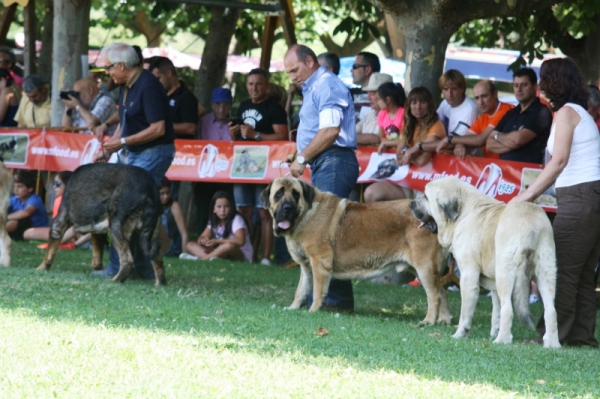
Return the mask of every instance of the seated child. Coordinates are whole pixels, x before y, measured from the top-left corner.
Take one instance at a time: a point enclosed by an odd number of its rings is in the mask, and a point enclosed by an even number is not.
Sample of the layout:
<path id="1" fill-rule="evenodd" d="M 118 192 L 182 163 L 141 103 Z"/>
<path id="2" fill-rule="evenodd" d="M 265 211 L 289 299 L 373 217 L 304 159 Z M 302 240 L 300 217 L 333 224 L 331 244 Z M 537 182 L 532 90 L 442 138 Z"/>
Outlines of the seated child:
<path id="1" fill-rule="evenodd" d="M 218 191 L 213 197 L 211 203 L 212 212 L 209 216 L 209 223 L 204 231 L 199 238 L 197 243 L 191 241 L 187 245 L 187 251 L 195 257 L 201 259 L 209 259 L 211 260 L 220 258 L 241 261 L 251 262 L 252 256 L 252 245 L 249 234 L 249 230 L 243 217 L 237 212 L 233 196 L 229 193 L 225 191 Z M 181 259 L 194 259 L 188 255 L 184 257 L 182 253 Z"/>
<path id="2" fill-rule="evenodd" d="M 36 180 L 35 172 L 29 170 L 17 169 L 14 175 L 14 195 L 11 197 L 8 211 L 6 227 L 10 237 L 14 240 L 24 240 L 23 233 L 31 227 L 49 227 L 48 216 L 42 200 L 34 191 Z"/>
<path id="3" fill-rule="evenodd" d="M 68 182 L 73 172 L 69 171 L 64 171 L 57 174 L 54 179 L 53 187 L 55 194 L 55 200 L 53 206 L 53 212 L 52 217 L 55 218 L 58 213 L 66 185 Z M 66 231 L 59 249 L 73 249 L 91 240 L 91 234 L 79 235 L 81 234 L 74 233 L 72 226 Z M 49 239 L 50 227 L 33 227 L 26 230 L 23 235 L 24 240 L 31 240 L 48 241 Z M 47 244 L 43 244 L 37 247 L 44 249 L 47 248 Z"/>
<path id="4" fill-rule="evenodd" d="M 169 246 L 167 252 L 162 256 L 171 257 L 178 257 L 181 253 L 185 251 L 188 239 L 187 232 L 182 209 L 178 201 L 174 200 L 171 195 L 171 182 L 164 176 L 159 191 L 161 204 L 163 208 L 163 212 L 161 216 L 161 222 L 166 231 L 169 241 Z"/>

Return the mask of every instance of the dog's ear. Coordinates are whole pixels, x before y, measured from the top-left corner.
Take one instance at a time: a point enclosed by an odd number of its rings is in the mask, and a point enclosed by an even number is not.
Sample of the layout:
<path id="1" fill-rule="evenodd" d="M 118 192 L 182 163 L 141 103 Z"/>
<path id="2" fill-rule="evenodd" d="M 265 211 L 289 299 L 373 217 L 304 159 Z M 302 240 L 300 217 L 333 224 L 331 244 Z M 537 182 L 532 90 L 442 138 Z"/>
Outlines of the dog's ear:
<path id="1" fill-rule="evenodd" d="M 272 182 L 268 184 L 268 186 L 261 192 L 260 196 L 260 200 L 263 207 L 263 209 L 268 210 L 270 207 L 270 193 L 272 185 Z"/>
<path id="2" fill-rule="evenodd" d="M 298 180 L 302 188 L 304 198 L 307 204 L 309 209 L 312 208 L 312 204 L 316 195 L 316 191 L 314 187 L 311 185 L 301 180 Z"/>
<path id="3" fill-rule="evenodd" d="M 449 220 L 455 222 L 458 217 L 460 210 L 459 201 L 455 198 L 451 198 L 441 203 L 438 200 L 438 205 L 443 213 L 447 218 Z"/>

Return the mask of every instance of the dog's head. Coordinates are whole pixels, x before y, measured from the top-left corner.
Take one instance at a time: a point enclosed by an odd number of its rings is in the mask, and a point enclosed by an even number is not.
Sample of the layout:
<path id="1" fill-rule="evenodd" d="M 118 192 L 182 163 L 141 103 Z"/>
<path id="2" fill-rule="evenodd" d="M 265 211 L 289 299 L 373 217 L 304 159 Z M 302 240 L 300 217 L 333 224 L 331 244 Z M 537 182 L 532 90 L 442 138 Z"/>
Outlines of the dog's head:
<path id="1" fill-rule="evenodd" d="M 420 227 L 424 227 L 433 233 L 440 233 L 445 236 L 443 240 L 452 239 L 455 224 L 460 218 L 462 209 L 464 193 L 462 189 L 462 185 L 466 184 L 453 177 L 434 180 L 426 185 L 424 194 L 418 197 L 410 203 L 410 208 L 414 216 L 422 223 Z"/>
<path id="2" fill-rule="evenodd" d="M 311 207 L 317 191 L 314 187 L 307 183 L 295 178 L 277 178 L 269 184 L 267 188 L 262 192 L 260 198 L 264 208 L 268 209 L 273 219 L 274 229 L 275 236 L 280 236 L 292 231 L 295 226 L 298 219 Z"/>

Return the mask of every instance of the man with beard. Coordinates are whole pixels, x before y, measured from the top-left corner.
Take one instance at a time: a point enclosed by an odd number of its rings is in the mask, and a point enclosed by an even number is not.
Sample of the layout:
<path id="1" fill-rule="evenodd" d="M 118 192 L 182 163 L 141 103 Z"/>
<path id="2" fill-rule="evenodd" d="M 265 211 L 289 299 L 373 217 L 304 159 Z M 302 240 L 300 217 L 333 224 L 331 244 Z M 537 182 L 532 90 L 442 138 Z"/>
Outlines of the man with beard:
<path id="1" fill-rule="evenodd" d="M 38 75 L 29 75 L 23 82 L 23 90 L 25 94 L 22 98 L 18 109 L 14 119 L 20 128 L 51 127 L 51 103 L 49 93 L 49 85 L 44 83 Z"/>

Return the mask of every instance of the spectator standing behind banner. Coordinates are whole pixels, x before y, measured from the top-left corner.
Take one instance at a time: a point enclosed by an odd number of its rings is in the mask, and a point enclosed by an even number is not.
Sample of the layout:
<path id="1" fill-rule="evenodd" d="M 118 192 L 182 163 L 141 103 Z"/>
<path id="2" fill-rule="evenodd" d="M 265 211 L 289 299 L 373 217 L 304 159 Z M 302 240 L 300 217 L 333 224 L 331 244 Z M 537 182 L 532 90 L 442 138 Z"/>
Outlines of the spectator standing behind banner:
<path id="1" fill-rule="evenodd" d="M 252 69 L 247 76 L 246 86 L 251 98 L 241 103 L 238 109 L 239 121 L 233 121 L 229 123 L 230 136 L 234 140 L 245 140 L 250 143 L 263 141 L 288 140 L 287 116 L 282 106 L 274 100 L 268 97 L 269 83 L 269 73 L 262 69 Z M 255 206 L 260 216 L 261 238 L 263 249 L 261 263 L 265 265 L 271 265 L 270 256 L 274 241 L 272 220 L 268 210 L 262 208 L 260 200 L 260 193 L 266 188 L 267 184 L 234 184 L 234 196 L 239 212 L 246 220 L 249 226 L 252 226 L 252 216 Z"/>
<path id="2" fill-rule="evenodd" d="M 7 69 L 0 68 L 0 127 L 10 127 L 17 126 L 17 122 L 14 120 L 19 104 L 21 97 L 20 89 L 15 84 L 11 75 Z"/>
<path id="3" fill-rule="evenodd" d="M 469 129 L 477 117 L 477 107 L 474 101 L 466 96 L 466 81 L 464 76 L 460 71 L 451 69 L 445 72 L 439 79 L 439 86 L 442 91 L 444 99 L 440 104 L 437 110 L 439 119 L 446 128 L 447 135 L 463 136 L 469 133 Z"/>
<path id="4" fill-rule="evenodd" d="M 16 114 L 14 118 L 19 127 L 28 128 L 33 128 L 50 127 L 51 123 L 51 103 L 49 93 L 49 85 L 44 83 L 38 75 L 29 75 L 23 82 L 23 90 L 25 94 L 21 100 Z"/>
<path id="5" fill-rule="evenodd" d="M 378 118 L 380 109 L 377 104 L 379 100 L 377 90 L 383 83 L 393 82 L 392 75 L 376 72 L 372 72 L 368 85 L 364 86 L 362 89 L 367 92 L 367 97 L 369 102 L 370 110 L 366 112 L 363 118 L 356 124 L 357 145 L 379 145 L 381 141 L 378 123 Z"/>
<path id="6" fill-rule="evenodd" d="M 359 167 L 355 152 L 356 147 L 355 116 L 354 106 L 351 95 L 340 79 L 324 67 L 319 67 L 316 54 L 309 48 L 303 45 L 294 45 L 287 52 L 284 58 L 284 66 L 293 83 L 302 88 L 303 102 L 300 112 L 300 122 L 297 135 L 297 155 L 290 166 L 290 173 L 297 178 L 304 173 L 307 164 L 311 164 L 311 178 L 314 185 L 320 190 L 330 192 L 342 198 L 348 197 L 358 178 Z M 352 281 L 331 279 L 324 307 L 346 312 L 354 312 L 354 302 Z"/>
<path id="7" fill-rule="evenodd" d="M 396 147 L 399 139 L 403 124 L 404 109 L 404 105 L 406 101 L 406 97 L 403 86 L 391 82 L 380 85 L 377 91 L 378 95 L 378 106 L 380 109 L 377 122 L 379 129 L 379 134 L 381 142 L 379 148 L 380 155 L 384 148 L 389 147 Z"/>
<path id="8" fill-rule="evenodd" d="M 530 68 L 522 68 L 513 74 L 513 87 L 514 93 L 519 103 L 517 107 L 507 112 L 487 139 L 486 146 L 488 151 L 500 155 L 500 159 L 513 161 L 535 163 L 540 164 L 544 163 L 545 150 L 552 122 L 552 115 L 547 106 L 543 104 L 537 96 L 537 77 L 535 71 Z"/>
<path id="9" fill-rule="evenodd" d="M 557 58 L 544 61 L 540 69 L 540 88 L 556 113 L 552 126 L 547 149 L 552 158 L 528 189 L 510 201 L 532 201 L 554 184 L 558 203 L 556 216 L 553 225 L 557 266 L 555 305 L 557 316 L 559 342 L 564 345 L 598 347 L 595 332 L 597 312 L 594 273 L 600 254 L 600 136 L 594 120 L 587 112 L 589 93 L 577 64 L 571 58 Z M 545 322 L 543 314 L 537 325 L 538 338 L 534 342 L 542 343 L 545 332 Z M 545 301 L 554 298 L 541 298 Z"/>
<path id="10" fill-rule="evenodd" d="M 515 107 L 511 104 L 504 103 L 498 101 L 498 92 L 493 82 L 489 80 L 485 80 L 477 83 L 473 89 L 473 96 L 481 114 L 470 127 L 469 134 L 462 136 L 448 135 L 446 140 L 439 141 L 437 149 L 437 153 L 442 154 L 450 147 L 454 149 L 454 154 L 459 157 L 465 159 L 468 149 L 484 147 L 483 152 L 484 156 L 490 158 L 500 158 L 497 154 L 490 153 L 486 150 L 485 146 L 487 139 L 503 117 L 509 111 Z"/>
<path id="11" fill-rule="evenodd" d="M 90 78 L 84 78 L 75 82 L 73 89 L 78 95 L 70 95 L 68 100 L 62 100 L 65 105 L 65 111 L 62 118 L 62 126 L 74 126 L 87 127 L 91 130 L 97 126 L 107 121 L 117 110 L 114 100 L 109 96 L 102 94 L 98 86 L 94 80 Z M 116 128 L 116 124 L 109 129 L 108 135 L 113 135 Z"/>
<path id="12" fill-rule="evenodd" d="M 213 90 L 211 97 L 211 104 L 212 112 L 202 117 L 198 125 L 196 136 L 197 139 L 211 141 L 231 141 L 228 124 L 233 99 L 231 90 L 226 88 L 218 88 Z M 204 231 L 208 222 L 212 198 L 215 193 L 219 191 L 226 191 L 233 195 L 233 184 L 229 183 L 211 182 L 197 182 L 193 184 L 194 196 L 194 200 L 197 212 L 198 228 L 198 234 L 201 235 Z"/>
<path id="13" fill-rule="evenodd" d="M 362 87 L 363 87 L 369 84 L 371 75 L 376 72 L 380 72 L 381 67 L 379 59 L 375 54 L 368 52 L 360 52 L 357 55 L 351 69 L 351 72 L 354 84 L 361 86 L 361 88 L 353 88 L 351 91 L 355 107 L 355 113 L 358 117 L 357 120 L 362 120 L 370 109 L 367 93 Z"/>
<path id="14" fill-rule="evenodd" d="M 99 153 L 97 160 L 107 160 L 111 154 L 125 147 L 129 150 L 128 164 L 146 169 L 153 177 L 158 186 L 171 164 L 175 154 L 174 141 L 174 130 L 171 122 L 166 92 L 156 77 L 140 66 L 138 56 L 131 46 L 121 43 L 113 43 L 102 50 L 100 57 L 104 58 L 106 71 L 117 85 L 122 85 L 118 109 L 120 122 L 114 135 L 107 141 L 103 143 L 103 151 Z M 130 246 L 134 260 L 134 274 L 143 279 L 155 279 L 150 261 L 143 254 L 137 243 L 137 237 L 132 237 Z M 104 270 L 92 272 L 92 276 L 111 278 L 115 276 L 119 269 L 119 256 L 112 245 L 109 256 L 110 263 Z"/>

